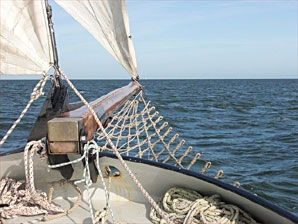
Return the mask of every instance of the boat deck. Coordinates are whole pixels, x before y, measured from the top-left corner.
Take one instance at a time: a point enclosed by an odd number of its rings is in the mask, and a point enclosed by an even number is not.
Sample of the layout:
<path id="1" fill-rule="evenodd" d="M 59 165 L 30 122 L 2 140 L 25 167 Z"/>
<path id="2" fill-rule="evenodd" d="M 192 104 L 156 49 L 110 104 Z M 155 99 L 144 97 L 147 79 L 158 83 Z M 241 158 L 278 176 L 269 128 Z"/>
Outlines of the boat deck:
<path id="1" fill-rule="evenodd" d="M 162 199 L 166 191 L 173 187 L 189 188 L 197 191 L 204 195 L 209 196 L 215 194 L 219 194 L 224 202 L 236 205 L 251 214 L 255 220 L 261 223 L 268 224 L 289 224 L 297 223 L 297 217 L 262 199 L 248 192 L 227 184 L 215 179 L 186 170 L 180 168 L 141 159 L 123 156 L 131 170 L 156 202 Z M 149 217 L 151 206 L 124 169 L 118 160 L 111 154 L 104 154 L 104 152 L 98 160 L 102 171 L 108 167 L 117 169 L 119 175 L 110 178 L 110 201 L 116 222 L 125 223 L 150 223 Z M 88 201 L 88 194 L 83 183 L 78 185 L 82 192 L 82 200 L 78 208 L 73 211 L 70 215 L 47 222 L 48 223 L 64 224 L 77 223 L 91 223 Z M 34 161 L 34 175 L 36 188 L 47 193 L 51 184 L 43 184 L 46 182 L 57 181 L 63 179 L 58 170 L 48 170 L 47 165 L 44 161 L 40 161 L 39 156 L 35 156 Z M 13 154 L 1 157 L 1 161 L 0 165 L 2 178 L 8 177 L 18 180 L 24 180 L 23 157 L 22 153 Z M 69 184 L 55 187 L 53 197 L 53 201 L 60 205 L 65 209 L 69 209 L 77 199 L 77 193 Z M 105 206 L 105 194 L 102 183 L 99 177 L 97 183 L 91 185 L 90 190 L 92 204 L 95 210 L 102 210 Z M 83 167 L 82 163 L 73 164 L 74 172 L 72 180 L 78 180 L 82 178 L 82 173 Z M 36 219 L 36 217 L 21 217 L 11 220 L 5 220 L 5 223 L 22 223 Z M 108 186 L 109 178 L 105 176 L 104 181 Z"/>
<path id="2" fill-rule="evenodd" d="M 111 201 L 111 206 L 114 216 L 116 223 L 123 223 L 140 224 L 151 223 L 149 217 L 150 210 L 151 206 L 148 204 L 141 203 L 137 203 L 132 201 Z M 41 223 L 62 224 L 91 224 L 92 222 L 90 216 L 88 203 L 85 201 L 81 201 L 80 206 L 74 210 L 71 214 L 49 221 Z M 3 224 L 14 224 L 19 223 L 32 222 L 32 220 L 38 220 L 43 216 L 26 217 L 19 217 L 14 219 L 4 220 Z M 69 209 L 75 202 L 71 200 L 63 200 L 59 199 L 54 201 L 65 209 Z M 96 200 L 96 203 L 93 203 L 95 208 L 101 210 L 105 205 L 105 199 L 101 200 Z M 106 223 L 111 223 L 111 218 L 109 215 L 109 221 Z"/>

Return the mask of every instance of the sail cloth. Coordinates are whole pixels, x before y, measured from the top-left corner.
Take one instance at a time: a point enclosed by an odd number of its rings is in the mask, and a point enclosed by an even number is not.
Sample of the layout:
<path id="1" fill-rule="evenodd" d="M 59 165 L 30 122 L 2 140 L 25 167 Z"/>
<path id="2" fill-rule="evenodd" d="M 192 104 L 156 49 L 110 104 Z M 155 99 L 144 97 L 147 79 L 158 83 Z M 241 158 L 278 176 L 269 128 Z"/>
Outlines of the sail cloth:
<path id="1" fill-rule="evenodd" d="M 23 74 L 42 74 L 46 72 L 50 69 L 53 60 L 52 53 L 52 48 L 50 39 L 48 23 L 45 5 L 45 0 L 6 0 L 4 1 L 0 1 L 0 50 L 0 74 L 16 75 Z"/>
<path id="2" fill-rule="evenodd" d="M 138 78 L 136 59 L 133 44 L 131 39 L 128 18 L 124 0 L 59 0 L 55 0 L 59 5 L 85 28 L 88 32 L 92 34 L 95 39 L 100 42 L 103 47 L 127 70 L 134 79 Z"/>

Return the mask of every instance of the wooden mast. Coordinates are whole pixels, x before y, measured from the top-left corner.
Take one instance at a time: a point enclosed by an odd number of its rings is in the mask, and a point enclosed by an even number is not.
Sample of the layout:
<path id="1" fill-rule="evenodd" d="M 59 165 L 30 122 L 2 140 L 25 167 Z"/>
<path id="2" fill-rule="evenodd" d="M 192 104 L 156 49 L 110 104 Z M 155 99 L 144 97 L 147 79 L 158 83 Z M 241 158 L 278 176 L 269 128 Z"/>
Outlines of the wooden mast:
<path id="1" fill-rule="evenodd" d="M 59 72 L 58 54 L 57 51 L 56 40 L 55 35 L 54 28 L 52 20 L 52 9 L 48 2 L 48 0 L 45 0 L 45 4 L 46 8 L 48 22 L 49 30 L 50 37 L 51 41 L 53 57 L 53 65 L 55 69 L 55 78 L 58 82 L 60 86 L 61 83 L 61 76 Z"/>
<path id="2" fill-rule="evenodd" d="M 81 143 L 92 139 L 95 132 L 98 128 L 98 125 L 90 112 L 85 106 L 80 107 L 80 108 L 61 114 L 57 117 L 47 122 L 48 126 L 47 136 L 49 153 L 54 154 L 60 154 L 75 153 L 79 152 Z M 130 84 L 99 98 L 91 103 L 90 104 L 103 124 L 109 117 L 109 116 L 133 95 L 141 91 L 142 87 L 137 81 L 138 77 L 137 80 L 133 80 Z M 45 0 L 45 3 L 48 21 L 51 42 L 53 53 L 53 58 L 55 73 L 56 87 L 61 87 L 61 77 L 59 70 L 58 56 L 55 36 L 52 19 L 52 9 L 47 0 Z"/>

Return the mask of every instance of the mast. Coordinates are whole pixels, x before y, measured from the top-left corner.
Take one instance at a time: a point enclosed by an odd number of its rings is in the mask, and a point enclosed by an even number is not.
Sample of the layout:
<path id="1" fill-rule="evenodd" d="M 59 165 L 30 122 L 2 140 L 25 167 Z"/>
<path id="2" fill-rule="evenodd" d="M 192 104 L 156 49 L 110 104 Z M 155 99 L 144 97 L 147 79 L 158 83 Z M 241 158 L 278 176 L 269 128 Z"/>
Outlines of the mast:
<path id="1" fill-rule="evenodd" d="M 61 79 L 61 75 L 59 71 L 58 56 L 56 42 L 54 29 L 52 19 L 52 7 L 49 5 L 48 0 L 45 0 L 45 4 L 46 8 L 48 22 L 50 34 L 51 44 L 52 44 L 53 56 L 54 65 L 55 71 L 55 78 L 58 82 L 60 85 Z"/>

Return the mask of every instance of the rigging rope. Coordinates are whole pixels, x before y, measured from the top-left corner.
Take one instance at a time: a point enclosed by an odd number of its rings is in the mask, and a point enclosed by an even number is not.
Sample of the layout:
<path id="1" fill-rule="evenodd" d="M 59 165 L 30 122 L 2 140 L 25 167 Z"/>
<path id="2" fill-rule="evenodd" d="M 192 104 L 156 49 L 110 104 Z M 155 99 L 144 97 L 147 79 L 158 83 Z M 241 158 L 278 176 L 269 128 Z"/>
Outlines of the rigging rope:
<path id="1" fill-rule="evenodd" d="M 189 169 L 199 160 L 205 164 L 201 172 L 204 173 L 211 166 L 211 162 L 200 159 L 201 153 L 195 153 L 192 147 L 187 145 L 185 140 L 180 138 L 178 134 L 173 132 L 173 127 L 168 127 L 168 123 L 163 121 L 163 119 L 151 104 L 144 99 L 141 91 L 135 98 L 128 101 L 126 103 L 120 110 L 112 115 L 110 120 L 105 129 L 110 138 L 114 143 L 118 151 L 122 154 L 124 153 L 129 156 L 144 158 L 155 161 L 170 164 L 184 168 Z M 97 140 L 101 146 L 102 150 L 113 151 L 105 137 L 103 132 L 100 131 L 96 133 L 97 135 Z M 222 170 L 217 177 L 218 178 L 222 176 L 223 172 Z"/>
<path id="2" fill-rule="evenodd" d="M 201 154 L 197 153 L 186 165 L 184 159 L 189 159 L 189 154 L 192 150 L 191 146 L 187 147 L 178 159 L 176 153 L 185 143 L 184 139 L 178 141 L 178 134 L 174 134 L 171 138 L 169 134 L 173 131 L 171 127 L 165 128 L 169 125 L 166 121 L 159 126 L 157 124 L 163 120 L 162 116 L 157 117 L 158 113 L 153 106 L 150 106 L 150 102 L 146 102 L 143 97 L 141 91 L 132 101 L 127 101 L 120 111 L 113 116 L 106 129 L 102 125 L 96 114 L 88 103 L 76 89 L 65 74 L 59 68 L 59 72 L 64 76 L 65 80 L 91 112 L 99 126 L 100 132 L 97 139 L 107 141 L 100 149 L 94 141 L 87 143 L 84 148 L 84 152 L 83 156 L 73 161 L 56 165 L 49 165 L 49 168 L 55 168 L 79 162 L 85 159 L 86 164 L 83 173 L 83 178 L 75 183 L 69 183 L 80 193 L 79 188 L 74 184 L 85 182 L 88 195 L 88 200 L 92 222 L 95 223 L 99 220 L 98 215 L 102 216 L 102 221 L 106 218 L 108 210 L 112 218 L 113 223 L 115 222 L 113 214 L 109 204 L 109 194 L 99 164 L 99 152 L 103 150 L 113 150 L 116 155 L 127 172 L 157 213 L 168 223 L 172 221 L 171 217 L 158 206 L 131 171 L 123 159 L 119 152 L 128 154 L 131 152 L 137 152 L 136 156 L 142 157 L 147 155 L 148 159 L 166 163 L 172 161 L 173 165 L 177 165 L 183 168 L 187 166 L 188 170 L 199 159 Z M 92 184 L 88 162 L 88 157 L 89 153 L 96 154 L 96 165 L 104 188 L 106 200 L 106 208 L 101 212 L 94 213 L 89 188 Z M 24 154 L 24 158 L 26 178 L 26 190 L 31 193 L 34 203 L 38 204 L 47 211 L 55 208 L 49 203 L 45 202 L 46 195 L 42 194 L 43 199 L 37 200 L 33 199 L 37 195 L 34 184 L 32 156 L 37 149 L 44 147 L 40 141 L 35 141 L 27 144 Z M 5 141 L 22 118 L 34 100 L 38 99 L 39 96 L 43 95 L 42 91 L 48 77 L 44 76 L 37 84 L 33 90 L 30 100 L 18 119 L 15 122 L 0 142 L 0 148 Z M 67 211 L 62 211 L 57 215 L 45 218 L 43 220 L 49 220 L 60 217 L 70 213 L 78 205 L 76 202 L 75 207 Z M 211 166 L 211 162 L 205 162 L 205 165 L 200 172 L 203 173 Z M 223 172 L 221 169 L 214 178 L 218 178 L 222 176 Z M 52 200 L 50 190 L 49 198 L 49 202 Z M 138 106 L 143 103 L 143 107 Z M 148 145 L 144 150 L 144 145 Z M 171 146 L 175 143 L 176 147 Z M 164 140 L 168 137 L 168 141 Z M 28 148 L 32 148 L 30 152 Z M 80 196 L 77 202 L 80 201 Z M 158 148 L 157 146 L 163 146 Z"/>
<path id="3" fill-rule="evenodd" d="M 91 152 L 96 153 L 97 161 L 96 165 L 103 185 L 105 193 L 106 201 L 106 207 L 110 213 L 113 223 L 115 223 L 115 221 L 114 216 L 109 204 L 109 194 L 104 179 L 102 172 L 99 166 L 99 148 L 95 141 L 90 141 L 85 144 L 85 146 L 84 144 L 83 155 L 77 159 L 67 162 L 54 165 L 48 165 L 49 168 L 54 169 L 52 168 L 57 168 L 77 163 L 85 159 L 85 164 L 83 172 L 83 178 L 80 180 L 75 181 L 74 185 L 84 182 L 87 190 L 88 196 L 88 203 L 90 207 L 90 212 L 91 218 L 93 223 L 96 223 L 96 219 L 94 214 L 92 205 L 91 201 L 91 197 L 89 192 L 89 188 L 92 184 L 89 168 L 88 159 L 89 161 L 88 156 Z"/>
<path id="4" fill-rule="evenodd" d="M 26 222 L 27 224 L 38 223 L 42 221 L 47 221 L 62 217 L 71 213 L 78 207 L 81 201 L 81 192 L 80 188 L 71 181 L 67 180 L 63 180 L 43 183 L 44 184 L 50 184 L 48 196 L 43 192 L 39 191 L 35 189 L 33 167 L 33 157 L 34 153 L 38 151 L 40 154 L 40 159 L 44 159 L 43 153 L 45 150 L 44 140 L 37 141 L 32 141 L 27 144 L 24 151 L 24 162 L 26 181 L 25 190 L 17 190 L 22 184 L 21 182 L 8 178 L 0 180 L 0 218 L 6 218 L 4 219 L 14 218 L 19 215 L 26 216 L 32 216 L 44 214 L 44 216 L 40 218 Z M 73 206 L 69 209 L 65 211 L 61 208 L 56 206 L 57 205 L 52 204 L 52 197 L 55 185 L 64 186 L 62 185 L 69 184 L 77 193 L 77 199 Z"/>
<path id="5" fill-rule="evenodd" d="M 45 193 L 35 189 L 34 181 L 33 164 L 33 157 L 34 153 L 38 151 L 42 151 L 46 147 L 42 139 L 38 141 L 32 141 L 27 144 L 24 150 L 24 161 L 26 181 L 25 190 L 17 190 L 23 183 L 7 178 L 1 180 L 0 185 L 1 198 L 0 217 L 3 218 L 12 218 L 18 215 L 32 216 L 35 215 L 53 213 L 59 213 L 64 212 L 64 210 L 49 202 Z"/>
<path id="6" fill-rule="evenodd" d="M 118 151 L 116 147 L 109 137 L 101 122 L 93 109 L 74 86 L 69 79 L 65 73 L 60 69 L 60 72 L 65 79 L 68 84 L 73 90 L 75 93 L 80 99 L 87 107 L 93 116 L 95 120 L 99 126 L 99 128 L 105 136 L 112 149 L 113 149 L 115 154 L 120 161 L 122 165 L 128 173 L 130 177 L 134 182 L 145 197 L 149 202 L 164 219 L 169 223 L 171 223 L 168 219 L 166 214 L 161 210 L 157 204 L 149 194 L 144 188 L 140 182 L 139 182 L 126 163 L 123 159 L 121 155 Z M 94 214 L 91 215 L 93 223 L 94 224 L 95 223 L 94 216 Z M 92 212 L 93 212 L 91 208 L 90 210 Z"/>
<path id="7" fill-rule="evenodd" d="M 4 143 L 19 123 L 28 110 L 32 103 L 36 100 L 41 96 L 44 95 L 43 89 L 48 78 L 48 76 L 44 74 L 43 76 L 36 85 L 33 90 L 30 96 L 30 99 L 22 112 L 18 118 L 10 128 L 0 142 L 0 149 Z"/>

